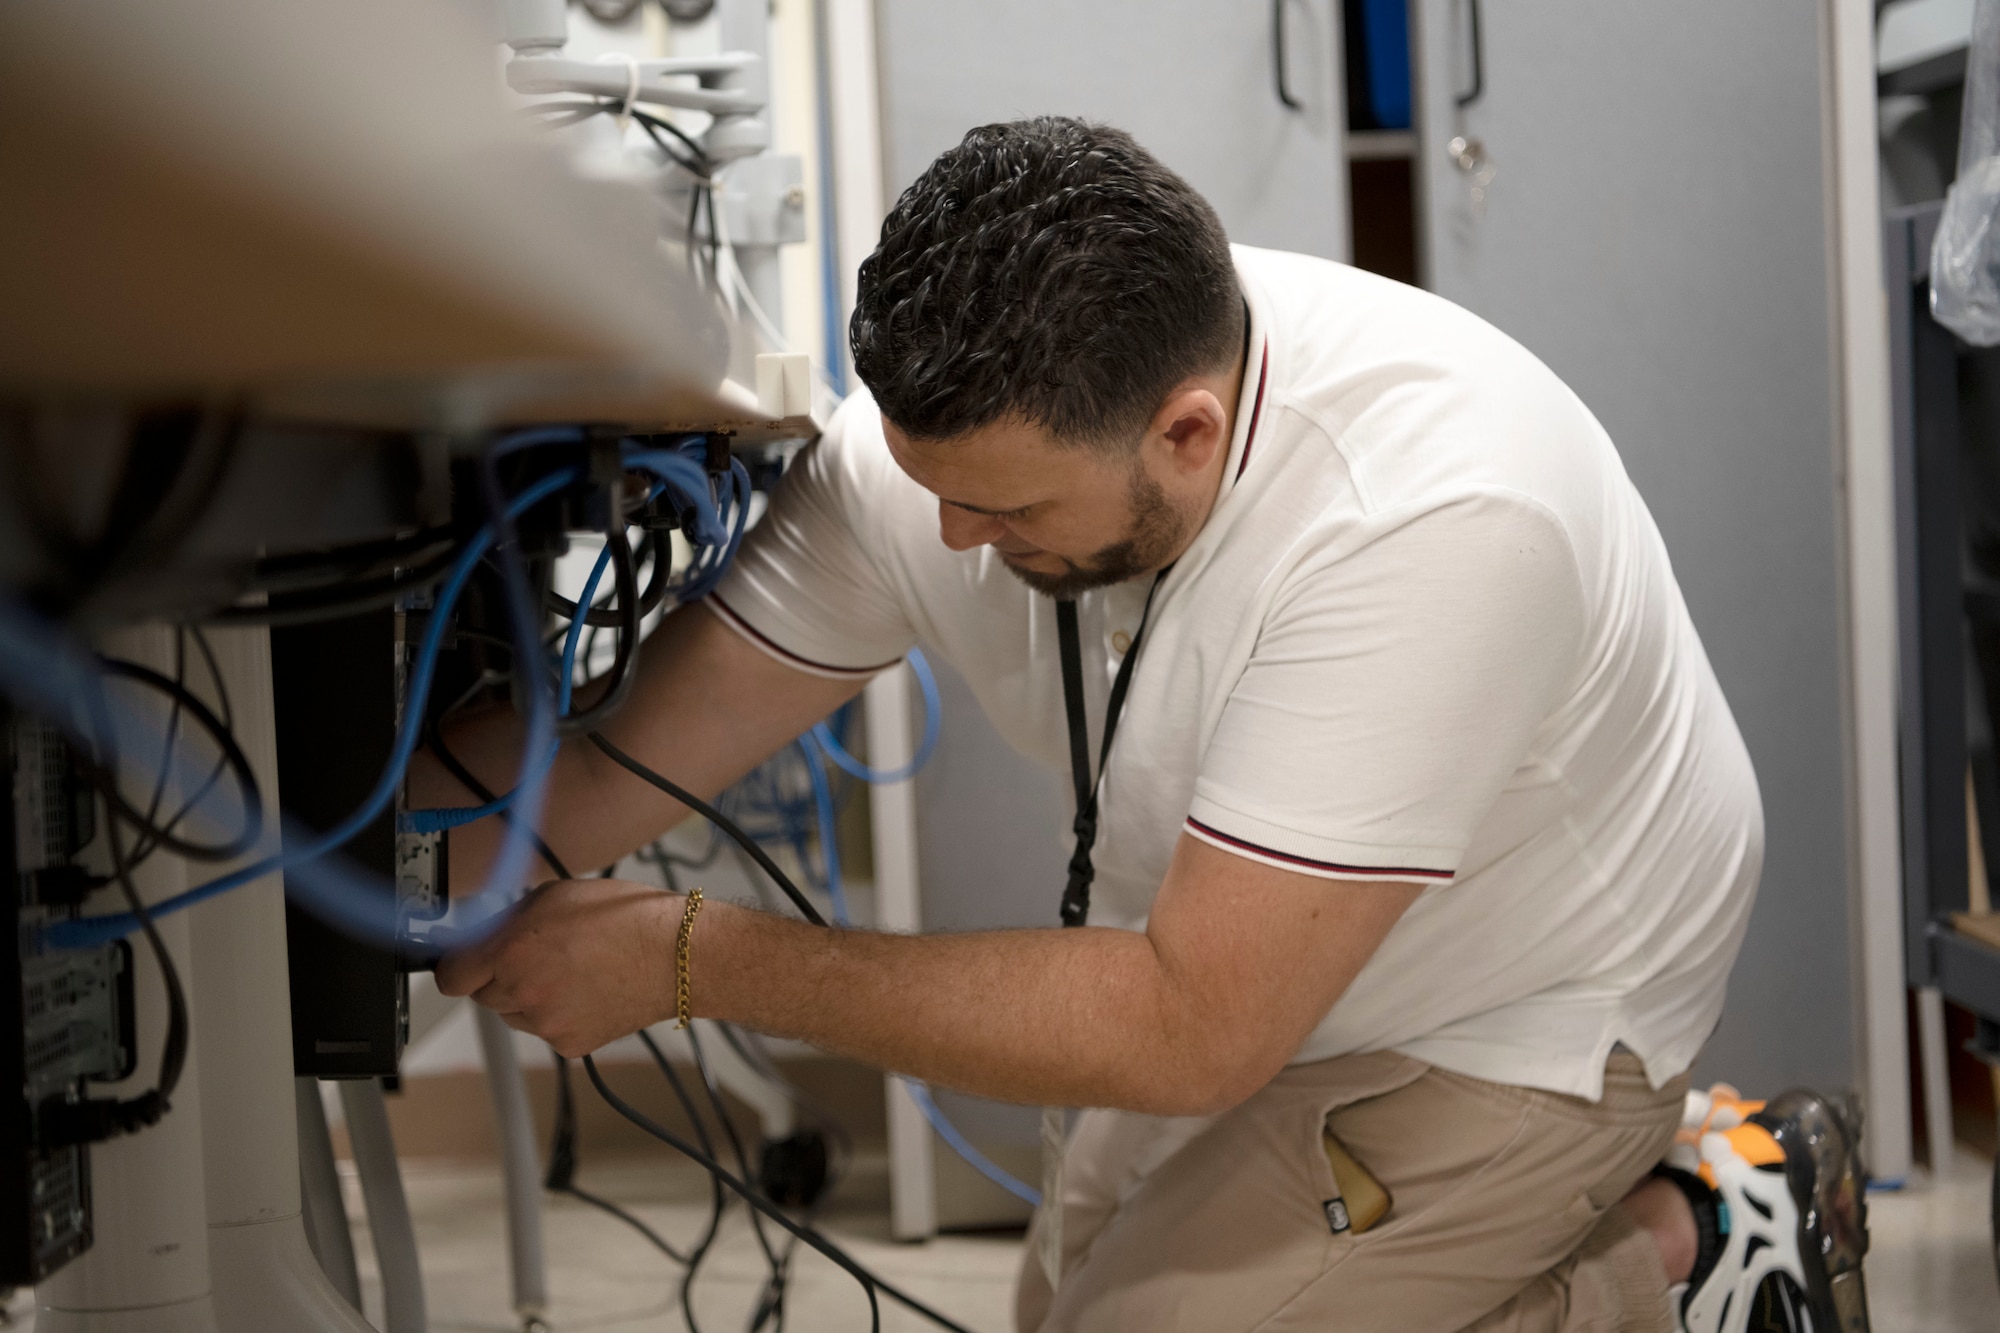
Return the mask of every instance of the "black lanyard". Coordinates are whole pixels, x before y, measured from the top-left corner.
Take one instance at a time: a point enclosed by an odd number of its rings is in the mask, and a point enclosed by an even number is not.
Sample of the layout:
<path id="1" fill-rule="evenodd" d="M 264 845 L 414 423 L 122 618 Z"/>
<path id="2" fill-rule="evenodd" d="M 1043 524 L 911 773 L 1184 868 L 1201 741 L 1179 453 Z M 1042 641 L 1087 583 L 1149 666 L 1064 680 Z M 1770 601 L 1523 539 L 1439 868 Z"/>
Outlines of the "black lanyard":
<path id="1" fill-rule="evenodd" d="M 1098 791 L 1128 690 L 1155 594 L 1169 571 L 1163 568 L 1150 586 L 1139 625 L 1126 651 L 1111 688 L 1101 742 L 1097 778 L 1093 781 L 1090 764 L 1079 631 L 1075 601 L 1067 599 L 1056 602 L 1061 669 L 1076 804 L 1074 848 L 1060 910 L 1061 922 L 1066 928 L 1087 923 L 1094 872 L 1092 853 L 1097 833 Z"/>

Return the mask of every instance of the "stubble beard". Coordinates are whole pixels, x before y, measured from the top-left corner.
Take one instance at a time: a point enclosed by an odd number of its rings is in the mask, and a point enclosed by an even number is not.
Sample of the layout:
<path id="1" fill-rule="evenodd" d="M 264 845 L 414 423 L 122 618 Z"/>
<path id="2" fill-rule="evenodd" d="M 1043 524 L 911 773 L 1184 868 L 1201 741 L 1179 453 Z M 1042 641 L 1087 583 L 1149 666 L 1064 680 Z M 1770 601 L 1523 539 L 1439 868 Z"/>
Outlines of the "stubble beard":
<path id="1" fill-rule="evenodd" d="M 1070 600 L 1089 590 L 1115 585 L 1163 566 L 1184 541 L 1189 520 L 1172 506 L 1165 492 L 1135 458 L 1129 487 L 1132 521 L 1126 537 L 1095 552 L 1085 563 L 1063 559 L 1067 570 L 1055 575 L 1024 569 L 1002 559 L 1009 572 L 1035 592 L 1055 600 Z"/>

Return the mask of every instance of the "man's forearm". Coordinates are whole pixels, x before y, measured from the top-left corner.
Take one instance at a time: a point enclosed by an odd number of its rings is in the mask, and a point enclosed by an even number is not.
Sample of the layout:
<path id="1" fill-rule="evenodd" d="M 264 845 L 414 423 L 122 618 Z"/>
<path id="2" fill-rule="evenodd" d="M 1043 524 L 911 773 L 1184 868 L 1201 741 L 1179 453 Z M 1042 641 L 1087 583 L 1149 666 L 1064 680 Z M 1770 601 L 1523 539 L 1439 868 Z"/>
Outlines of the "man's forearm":
<path id="1" fill-rule="evenodd" d="M 1198 1114 L 1232 1107 L 1277 1074 L 1360 972 L 1422 887 L 1395 883 L 1329 881 L 1261 865 L 1183 835 L 1143 934 L 1104 927 L 914 937 L 819 927 L 717 901 L 695 915 L 690 954 L 691 1011 L 792 1037 L 887 1068 L 988 1096 L 1028 1103 L 1117 1107 L 1160 1114 Z M 520 1029 L 541 1035 L 564 1054 L 579 1055 L 676 1014 L 675 945 L 685 900 L 647 886 L 608 878 L 554 883 L 523 901 L 499 928 L 439 961 L 437 983 L 446 995 L 471 994 Z"/>
<path id="2" fill-rule="evenodd" d="M 671 614 L 643 647 L 638 679 L 624 708 L 603 729 L 617 745 L 706 800 L 859 691 L 860 681 L 832 681 L 785 667 L 746 642 L 698 603 Z M 609 761 L 581 736 L 565 742 L 549 776 L 545 808 L 539 824 L 544 838 L 570 872 L 583 874 L 615 862 L 682 820 L 686 809 Z M 522 723 L 507 709 L 495 708 L 447 727 L 446 740 L 455 757 L 493 792 L 514 787 L 521 766 Z M 470 892 L 481 884 L 506 827 L 497 816 L 452 830 L 450 862 L 453 891 Z M 429 755 L 420 754 L 409 770 L 412 805 L 475 805 L 478 799 Z M 553 866 L 535 877 L 557 873 Z"/>
<path id="3" fill-rule="evenodd" d="M 1106 1105 L 1161 1114 L 1191 1114 L 1218 1109 L 1248 1092 L 1268 1071 L 1252 1076 L 1230 1069 L 1228 1059 L 1146 935 L 1118 929 L 1037 930 L 930 936 L 830 930 L 720 903 L 705 906 L 697 919 L 690 966 L 694 1012 L 790 1037 L 882 1067 L 999 1100 L 1050 1105 Z"/>

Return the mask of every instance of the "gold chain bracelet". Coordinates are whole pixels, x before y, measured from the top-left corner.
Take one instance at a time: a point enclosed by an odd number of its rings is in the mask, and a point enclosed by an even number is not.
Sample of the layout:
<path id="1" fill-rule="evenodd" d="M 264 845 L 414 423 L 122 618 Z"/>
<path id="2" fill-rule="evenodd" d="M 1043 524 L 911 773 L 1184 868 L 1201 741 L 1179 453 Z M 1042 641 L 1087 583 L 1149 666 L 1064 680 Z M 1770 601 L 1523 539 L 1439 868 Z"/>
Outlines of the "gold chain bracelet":
<path id="1" fill-rule="evenodd" d="M 687 898 L 676 941 L 676 968 L 678 1029 L 687 1029 L 691 1023 L 690 968 L 690 952 L 692 932 L 695 920 L 704 900 L 701 887 L 695 887 Z"/>

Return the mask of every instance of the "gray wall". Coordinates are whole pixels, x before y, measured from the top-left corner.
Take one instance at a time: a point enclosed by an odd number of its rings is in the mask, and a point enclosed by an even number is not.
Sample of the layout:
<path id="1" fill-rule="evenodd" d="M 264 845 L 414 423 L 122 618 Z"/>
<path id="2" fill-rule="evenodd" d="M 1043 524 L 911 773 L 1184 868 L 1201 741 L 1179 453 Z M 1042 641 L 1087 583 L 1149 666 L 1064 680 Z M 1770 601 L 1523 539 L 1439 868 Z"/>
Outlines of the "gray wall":
<path id="1" fill-rule="evenodd" d="M 916 780 L 919 817 L 919 872 L 924 890 L 924 928 L 938 931 L 1056 925 L 1067 860 L 1060 840 L 1068 818 L 1061 777 L 1015 753 L 986 719 L 972 693 L 959 674 L 933 654 L 928 657 L 939 682 L 943 719 L 938 750 Z"/>
<path id="2" fill-rule="evenodd" d="M 1756 763 L 1769 830 L 1763 886 L 1724 1018 L 1699 1070 L 1762 1092 L 1800 1081 L 1842 1087 L 1854 1076 L 1840 626 L 1840 555 L 1822 146 L 1820 5 L 1701 0 L 1672 5 L 1572 0 L 1484 7 L 1485 95 L 1459 113 L 1451 92 L 1464 84 L 1463 0 L 1419 0 L 1430 286 L 1517 336 L 1570 384 L 1605 424 L 1662 530 L 1690 609 Z M 1460 132 L 1483 140 L 1498 170 L 1483 215 L 1474 214 L 1464 176 L 1448 162 L 1444 143 Z"/>

